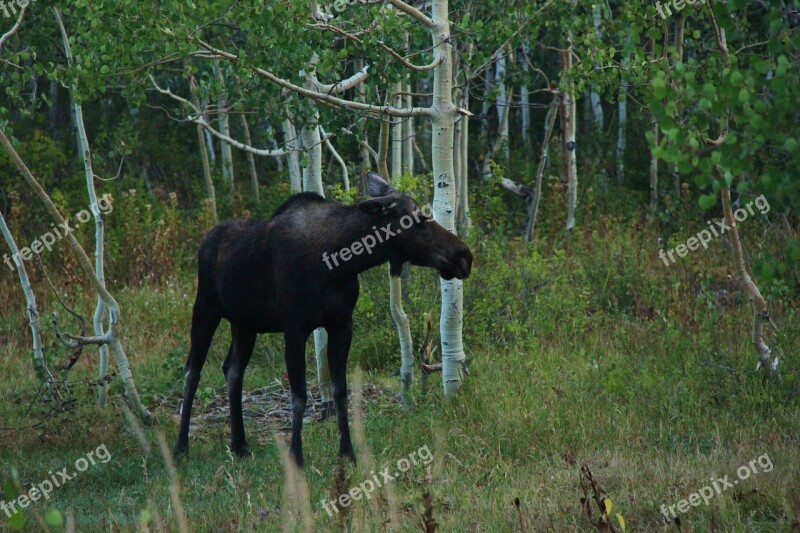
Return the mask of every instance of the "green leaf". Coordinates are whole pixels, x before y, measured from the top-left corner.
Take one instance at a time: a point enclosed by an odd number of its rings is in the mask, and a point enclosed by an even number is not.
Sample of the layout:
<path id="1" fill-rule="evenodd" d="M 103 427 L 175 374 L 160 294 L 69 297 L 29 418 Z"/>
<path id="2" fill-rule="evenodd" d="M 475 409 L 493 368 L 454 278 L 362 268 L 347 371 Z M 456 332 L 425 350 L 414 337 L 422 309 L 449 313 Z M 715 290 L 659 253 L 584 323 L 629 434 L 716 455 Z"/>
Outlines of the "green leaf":
<path id="1" fill-rule="evenodd" d="M 62 514 L 59 510 L 55 509 L 51 509 L 45 513 L 45 521 L 49 526 L 58 527 L 64 525 L 64 520 Z"/>
<path id="2" fill-rule="evenodd" d="M 625 521 L 623 517 L 620 513 L 616 513 L 616 518 L 620 526 L 620 529 L 624 532 L 626 528 L 625 523 Z"/>
<path id="3" fill-rule="evenodd" d="M 701 195 L 699 199 L 699 204 L 702 209 L 706 210 L 710 209 L 716 205 L 717 201 L 717 195 Z"/>
<path id="4" fill-rule="evenodd" d="M 14 499 L 18 496 L 17 486 L 12 478 L 9 478 L 4 481 L 2 486 L 4 497 L 9 500 Z"/>
<path id="5" fill-rule="evenodd" d="M 13 514 L 11 516 L 7 522 L 9 527 L 13 530 L 20 530 L 24 528 L 26 524 L 24 516 L 20 510 L 18 510 Z"/>

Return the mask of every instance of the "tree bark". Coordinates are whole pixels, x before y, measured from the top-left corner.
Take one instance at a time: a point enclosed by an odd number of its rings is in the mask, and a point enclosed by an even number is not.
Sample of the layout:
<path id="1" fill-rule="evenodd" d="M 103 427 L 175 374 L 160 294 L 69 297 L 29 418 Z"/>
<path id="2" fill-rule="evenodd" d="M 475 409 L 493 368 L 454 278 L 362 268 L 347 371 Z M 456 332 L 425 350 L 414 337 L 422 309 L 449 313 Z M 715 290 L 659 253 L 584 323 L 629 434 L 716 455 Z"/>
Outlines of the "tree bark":
<path id="1" fill-rule="evenodd" d="M 435 59 L 444 56 L 443 60 L 434 70 L 432 133 L 432 162 L 435 185 L 433 206 L 435 220 L 450 232 L 455 233 L 455 186 L 453 160 L 453 140 L 454 120 L 457 112 L 452 100 L 452 46 L 450 42 L 450 32 L 448 0 L 432 0 L 432 25 L 430 29 Z M 446 280 L 440 277 L 440 286 L 442 297 L 440 320 L 440 328 L 442 355 L 442 375 L 444 394 L 448 397 L 455 395 L 462 385 L 466 358 L 462 339 L 463 316 L 463 281 L 458 279 Z"/>
<path id="2" fill-rule="evenodd" d="M 532 201 L 529 207 L 529 214 L 526 226 L 525 236 L 526 242 L 531 243 L 534 241 L 535 233 L 535 229 L 541 197 L 543 176 L 548 160 L 549 145 L 560 103 L 560 98 L 556 92 L 545 119 L 545 130 L 536 174 L 534 192 Z"/>
<path id="3" fill-rule="evenodd" d="M 94 184 L 94 175 L 89 145 L 82 113 L 82 105 L 76 102 L 74 93 L 76 89 L 73 85 L 70 90 L 72 113 L 77 140 L 78 151 L 83 163 L 84 173 L 90 206 L 96 206 L 91 211 L 94 217 L 95 225 L 95 260 L 94 271 L 99 283 L 105 287 L 104 260 L 104 223 L 101 212 L 97 205 L 97 196 Z M 107 379 L 109 359 L 108 345 L 102 344 L 99 347 L 98 370 L 99 374 L 98 385 L 98 404 L 103 405 L 107 404 Z M 93 328 L 95 336 L 102 337 L 108 332 L 103 323 L 106 307 L 102 297 L 98 296 L 93 317 Z M 66 30 L 59 10 L 54 8 L 54 13 L 61 32 L 64 50 L 68 65 L 72 65 L 74 60 Z"/>
<path id="4" fill-rule="evenodd" d="M 246 154 L 248 165 L 252 192 L 257 203 L 260 202 L 260 198 L 258 180 L 258 176 L 254 156 L 249 150 Z M 246 145 L 251 146 L 253 145 L 249 126 L 245 115 L 241 113 L 240 118 L 243 131 L 243 137 Z"/>
<path id="5" fill-rule="evenodd" d="M 577 104 L 575 100 L 574 88 L 571 84 L 563 94 L 563 104 L 565 113 L 561 116 L 566 119 L 564 126 L 564 144 L 567 185 L 567 216 L 565 229 L 568 233 L 575 225 L 575 218 L 577 203 L 577 193 L 578 183 L 576 159 L 576 124 Z M 570 31 L 569 38 L 569 45 L 566 51 L 562 53 L 562 71 L 565 75 L 569 74 L 572 68 L 572 35 Z"/>
<path id="6" fill-rule="evenodd" d="M 302 173 L 300 168 L 299 157 L 298 137 L 295 126 L 289 118 L 285 118 L 282 123 L 282 130 L 287 152 L 287 164 L 290 180 L 290 189 L 293 194 L 298 193 L 302 191 Z"/>
<path id="7" fill-rule="evenodd" d="M 756 371 L 763 367 L 768 378 L 775 378 L 779 376 L 778 367 L 778 356 L 771 360 L 771 350 L 765 343 L 763 330 L 764 324 L 771 321 L 766 302 L 757 286 L 753 281 L 745 263 L 743 248 L 731 205 L 730 188 L 724 187 L 721 192 L 723 211 L 729 227 L 735 267 L 740 280 L 751 303 L 753 311 L 752 342 L 758 356 Z"/>
<path id="8" fill-rule="evenodd" d="M 130 370 L 127 358 L 117 336 L 121 327 L 120 309 L 118 303 L 105 287 L 94 271 L 91 261 L 75 236 L 70 232 L 66 237 L 70 247 L 93 287 L 100 295 L 109 312 L 110 324 L 105 336 L 115 356 L 120 377 L 123 381 L 126 397 L 143 420 L 150 423 L 154 416 L 142 405 Z M 28 184 L 33 188 L 53 218 L 61 225 L 66 223 L 58 209 L 22 160 L 3 131 L 0 129 L 0 143 L 3 147 Z"/>
<path id="9" fill-rule="evenodd" d="M 229 116 L 227 108 L 228 104 L 226 94 L 225 81 L 222 71 L 217 62 L 215 62 L 215 70 L 220 84 L 218 100 L 218 118 L 220 133 L 227 137 L 231 137 L 230 132 Z M 230 186 L 232 191 L 234 180 L 234 174 L 232 153 L 231 146 L 227 143 L 221 143 L 221 156 L 223 176 Z"/>
<path id="10" fill-rule="evenodd" d="M 55 397 L 56 391 L 53 377 L 48 368 L 46 359 L 43 350 L 43 345 L 37 303 L 23 260 L 16 269 L 25 298 L 28 321 L 32 337 L 34 369 L 38 378 L 48 385 L 51 395 Z M 0 230 L 9 248 L 12 257 L 19 257 L 19 250 L 0 210 Z"/>

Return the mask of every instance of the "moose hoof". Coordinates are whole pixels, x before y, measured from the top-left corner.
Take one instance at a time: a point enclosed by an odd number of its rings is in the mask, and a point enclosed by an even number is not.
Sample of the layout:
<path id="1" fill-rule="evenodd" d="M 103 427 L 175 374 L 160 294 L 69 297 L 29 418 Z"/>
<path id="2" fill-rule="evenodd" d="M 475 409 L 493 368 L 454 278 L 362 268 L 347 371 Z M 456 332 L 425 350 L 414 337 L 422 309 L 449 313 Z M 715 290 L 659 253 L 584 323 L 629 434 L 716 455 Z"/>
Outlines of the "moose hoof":
<path id="1" fill-rule="evenodd" d="M 183 445 L 177 444 L 173 449 L 173 457 L 176 459 L 180 459 L 188 457 L 188 445 Z"/>
<path id="2" fill-rule="evenodd" d="M 321 407 L 321 421 L 327 420 L 328 418 L 332 418 L 335 414 L 335 409 L 333 401 L 329 401 L 323 403 Z"/>
<path id="3" fill-rule="evenodd" d="M 252 457 L 252 454 L 246 445 L 232 448 L 233 453 L 238 457 L 242 459 L 247 459 Z"/>
<path id="4" fill-rule="evenodd" d="M 352 449 L 348 450 L 340 450 L 339 455 L 341 459 L 345 459 L 349 460 L 352 464 L 356 465 L 356 458 L 354 453 Z"/>

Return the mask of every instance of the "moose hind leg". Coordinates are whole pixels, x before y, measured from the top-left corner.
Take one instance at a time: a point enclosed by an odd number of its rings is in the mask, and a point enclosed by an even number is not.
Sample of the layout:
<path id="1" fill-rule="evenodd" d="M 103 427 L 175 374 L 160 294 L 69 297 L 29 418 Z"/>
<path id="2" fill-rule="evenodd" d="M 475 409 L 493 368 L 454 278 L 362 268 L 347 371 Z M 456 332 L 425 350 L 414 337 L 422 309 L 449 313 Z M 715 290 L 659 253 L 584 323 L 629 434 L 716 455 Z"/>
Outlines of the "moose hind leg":
<path id="1" fill-rule="evenodd" d="M 285 341 L 285 359 L 292 396 L 292 433 L 289 454 L 292 461 L 301 469 L 304 465 L 302 446 L 302 433 L 303 419 L 307 402 L 305 347 L 309 333 L 288 332 L 284 335 Z"/>
<path id="2" fill-rule="evenodd" d="M 329 329 L 329 338 L 328 353 L 333 389 L 333 395 L 340 437 L 339 455 L 355 462 L 355 456 L 352 445 L 349 429 L 347 404 L 348 398 L 346 368 L 352 337 L 352 322 L 350 321 L 335 329 Z"/>
<path id="3" fill-rule="evenodd" d="M 188 358 L 185 364 L 184 390 L 180 424 L 178 438 L 175 447 L 175 455 L 185 455 L 188 451 L 188 437 L 193 401 L 198 386 L 202 368 L 206 360 L 209 348 L 214 334 L 221 320 L 221 316 L 214 307 L 209 305 L 199 297 L 194 304 L 192 322 L 190 348 Z"/>
<path id="4" fill-rule="evenodd" d="M 229 400 L 231 435 L 231 449 L 237 456 L 245 458 L 252 456 L 246 443 L 242 411 L 242 397 L 244 373 L 252 355 L 257 333 L 232 326 L 232 342 L 226 362 L 226 368 L 225 373 L 227 381 Z"/>

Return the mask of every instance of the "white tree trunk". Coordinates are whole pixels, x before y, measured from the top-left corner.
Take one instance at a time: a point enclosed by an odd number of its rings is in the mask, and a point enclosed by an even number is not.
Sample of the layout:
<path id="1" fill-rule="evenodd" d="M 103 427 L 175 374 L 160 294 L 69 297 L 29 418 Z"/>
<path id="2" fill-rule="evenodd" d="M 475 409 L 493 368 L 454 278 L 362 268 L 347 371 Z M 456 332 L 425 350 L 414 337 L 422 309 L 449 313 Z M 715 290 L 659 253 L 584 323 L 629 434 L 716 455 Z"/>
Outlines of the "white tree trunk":
<path id="1" fill-rule="evenodd" d="M 484 149 L 488 152 L 490 150 L 489 127 L 489 113 L 491 108 L 490 103 L 490 95 L 493 88 L 493 82 L 494 78 L 493 71 L 493 66 L 486 68 L 484 79 L 485 79 L 483 88 L 484 90 L 483 99 L 481 107 L 481 112 L 480 149 Z"/>
<path id="2" fill-rule="evenodd" d="M 545 119 L 545 123 L 543 140 L 540 152 L 540 157 L 536 174 L 533 198 L 529 206 L 529 210 L 525 236 L 526 242 L 532 243 L 535 236 L 535 229 L 541 197 L 543 175 L 547 164 L 548 158 L 549 144 L 560 104 L 560 98 L 556 92 Z"/>
<path id="3" fill-rule="evenodd" d="M 522 141 L 527 148 L 529 141 L 530 117 L 530 101 L 528 91 L 528 86 L 523 84 L 520 88 L 521 121 L 521 127 Z"/>
<path id="4" fill-rule="evenodd" d="M 626 143 L 627 102 L 627 98 L 628 84 L 627 80 L 623 77 L 619 88 L 618 105 L 618 131 L 616 147 L 616 176 L 619 183 L 622 183 L 624 179 L 624 155 Z M 622 68 L 623 72 L 627 67 L 629 60 L 627 53 L 622 62 Z"/>
<path id="5" fill-rule="evenodd" d="M 403 171 L 413 175 L 414 173 L 414 155 L 413 144 L 415 132 L 414 131 L 414 117 L 408 117 L 403 124 L 403 163 L 402 165 Z M 406 108 L 412 108 L 413 104 L 410 84 L 405 84 L 405 90 L 408 94 L 404 97 Z"/>
<path id="6" fill-rule="evenodd" d="M 600 95 L 592 89 L 590 95 L 591 108 L 593 113 L 595 130 L 597 132 L 602 132 L 604 125 L 604 118 Z M 592 14 L 596 37 L 602 39 L 601 22 L 602 19 L 601 14 L 602 5 L 598 3 L 593 6 Z"/>
<path id="7" fill-rule="evenodd" d="M 208 155 L 212 164 L 216 164 L 216 155 L 214 145 L 213 136 L 207 129 L 205 132 L 205 137 Z M 208 101 L 202 101 L 203 118 L 206 123 L 210 123 L 210 116 L 207 110 L 208 108 Z"/>
<path id="8" fill-rule="evenodd" d="M 501 49 L 499 58 L 496 65 L 496 82 L 498 86 L 498 97 L 496 103 L 497 114 L 499 118 L 498 135 L 504 142 L 500 145 L 501 157 L 504 167 L 508 165 L 509 159 L 509 148 L 508 144 L 509 134 L 509 120 L 508 116 L 511 103 L 511 98 L 507 91 L 505 82 L 506 62 L 505 50 Z"/>
<path id="9" fill-rule="evenodd" d="M 403 124 L 405 119 L 398 117 L 394 117 L 391 131 L 391 178 L 398 178 L 402 173 L 403 136 Z M 396 95 L 391 103 L 396 107 L 401 107 L 404 99 L 401 95 Z M 403 84 L 397 83 L 393 85 L 393 90 L 395 94 L 401 92 Z"/>
<path id="10" fill-rule="evenodd" d="M 434 70 L 432 133 L 432 162 L 434 181 L 434 196 L 433 207 L 435 220 L 450 232 L 455 233 L 455 223 L 456 197 L 453 158 L 454 121 L 456 109 L 452 101 L 452 47 L 450 43 L 450 33 L 448 0 L 433 0 L 432 13 L 434 24 L 431 31 L 435 59 L 443 55 L 444 59 Z M 443 389 L 446 396 L 453 396 L 460 388 L 463 380 L 466 358 L 462 337 L 463 315 L 463 281 L 455 278 L 449 281 L 439 278 L 442 297 L 440 320 Z"/>
<path id="11" fill-rule="evenodd" d="M 31 330 L 33 349 L 33 358 L 34 368 L 39 379 L 44 383 L 50 384 L 52 390 L 53 378 L 48 369 L 43 350 L 43 345 L 41 335 L 41 330 L 36 299 L 27 274 L 24 261 L 20 261 L 16 268 L 20 282 L 26 301 L 29 326 Z M 19 257 L 19 250 L 7 225 L 1 210 L 0 212 L 0 230 L 9 248 L 12 257 Z"/>
<path id="12" fill-rule="evenodd" d="M 90 150 L 83 117 L 81 104 L 76 102 L 74 93 L 76 88 L 71 86 L 70 91 L 71 105 L 79 155 L 82 160 L 90 206 L 95 206 L 91 209 L 95 222 L 95 259 L 94 272 L 100 285 L 105 289 L 104 260 L 104 223 L 101 212 L 97 205 L 97 196 L 94 184 L 94 175 Z M 109 357 L 108 345 L 102 344 L 99 348 L 98 370 L 99 374 L 98 385 L 98 402 L 101 406 L 107 403 L 107 380 Z M 95 310 L 93 316 L 93 328 L 95 336 L 101 337 L 106 335 L 107 331 L 103 323 L 106 307 L 102 297 L 98 295 Z M 62 43 L 69 66 L 74 61 L 67 33 L 58 10 L 53 10 L 62 34 Z"/>
<path id="13" fill-rule="evenodd" d="M 315 192 L 324 197 L 324 193 L 321 174 L 322 152 L 322 145 L 319 126 L 318 124 L 306 124 L 301 130 L 301 135 L 305 153 L 306 153 L 307 164 L 303 169 L 303 190 Z"/>
<path id="14" fill-rule="evenodd" d="M 215 226 L 218 222 L 218 215 L 217 211 L 215 190 L 212 177 L 208 151 L 205 142 L 204 133 L 204 129 L 201 124 L 197 124 L 198 149 L 200 153 L 202 162 L 204 181 L 207 196 L 212 217 L 212 221 Z M 197 107 L 200 107 L 199 102 L 195 96 L 194 102 Z"/>
<path id="15" fill-rule="evenodd" d="M 347 166 L 345 162 L 333 145 L 330 141 L 330 136 L 327 135 L 324 129 L 320 126 L 320 132 L 326 146 L 331 153 L 331 154 L 340 166 L 342 170 L 343 180 L 343 187 L 345 191 L 349 191 L 350 189 L 349 175 Z"/>
<path id="16" fill-rule="evenodd" d="M 248 151 L 246 155 L 248 163 L 252 192 L 256 202 L 260 202 L 260 198 L 258 182 L 258 176 L 254 157 L 253 153 Z M 253 146 L 250 131 L 245 114 L 241 114 L 240 119 L 243 131 L 243 137 L 246 145 Z"/>
<path id="17" fill-rule="evenodd" d="M 115 356 L 120 377 L 123 383 L 126 397 L 143 420 L 148 422 L 152 420 L 153 416 L 141 403 L 125 354 L 120 344 L 115 330 L 121 327 L 121 321 L 119 305 L 100 280 L 95 273 L 90 259 L 75 236 L 71 233 L 67 235 L 67 240 L 70 247 L 95 290 L 97 290 L 108 310 L 110 319 L 110 326 L 104 338 L 110 343 Z M 0 143 L 15 165 L 28 183 L 35 191 L 57 223 L 64 225 L 65 221 L 58 209 L 22 160 L 3 131 L 0 129 Z"/>
<path id="18" fill-rule="evenodd" d="M 563 97 L 566 114 L 566 124 L 561 125 L 565 128 L 565 139 L 567 184 L 567 216 L 565 229 L 568 233 L 574 226 L 577 201 L 577 193 L 578 183 L 576 159 L 576 145 L 575 141 L 576 131 L 577 103 L 575 97 L 574 87 L 571 83 L 564 93 Z M 570 74 L 572 67 L 572 56 L 573 42 L 572 33 L 569 31 L 568 38 L 569 46 L 562 54 L 562 72 L 566 75 Z"/>
<path id="19" fill-rule="evenodd" d="M 401 361 L 400 375 L 401 387 L 401 394 L 406 402 L 409 402 L 408 396 L 413 380 L 413 343 L 408 316 L 404 310 L 402 304 L 402 281 L 400 277 L 393 277 L 390 272 L 390 298 L 391 314 L 396 326 L 400 343 Z"/>
<path id="20" fill-rule="evenodd" d="M 225 136 L 231 137 L 230 132 L 229 115 L 227 109 L 228 104 L 225 94 L 225 83 L 222 71 L 219 67 L 218 63 L 215 63 L 215 69 L 220 84 L 218 100 L 218 117 L 220 133 Z M 221 143 L 221 156 L 223 176 L 228 183 L 232 186 L 234 182 L 234 176 L 232 152 L 230 144 L 226 143 Z"/>
<path id="21" fill-rule="evenodd" d="M 288 117 L 282 121 L 282 130 L 287 153 L 287 165 L 289 173 L 291 192 L 294 194 L 302 191 L 302 175 L 300 167 L 299 152 L 299 139 L 294 125 Z"/>

